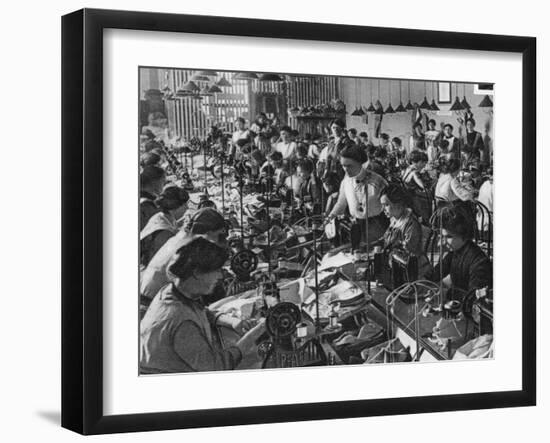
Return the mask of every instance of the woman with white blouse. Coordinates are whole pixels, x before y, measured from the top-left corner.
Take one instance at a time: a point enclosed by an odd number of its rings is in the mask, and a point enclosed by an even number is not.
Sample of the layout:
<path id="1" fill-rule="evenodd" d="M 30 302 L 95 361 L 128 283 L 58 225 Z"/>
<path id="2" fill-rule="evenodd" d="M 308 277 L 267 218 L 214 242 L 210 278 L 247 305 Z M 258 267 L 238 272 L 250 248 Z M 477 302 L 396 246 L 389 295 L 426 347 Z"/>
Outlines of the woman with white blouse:
<path id="1" fill-rule="evenodd" d="M 442 163 L 441 172 L 436 185 L 435 192 L 435 198 L 439 201 L 439 206 L 444 205 L 449 202 L 464 201 L 469 201 L 473 200 L 474 196 L 473 190 L 467 186 L 463 185 L 458 178 L 458 174 L 460 167 L 460 161 L 454 158 Z"/>
<path id="2" fill-rule="evenodd" d="M 340 192 L 336 203 L 327 218 L 327 222 L 338 216 L 343 214 L 347 208 L 354 223 L 352 227 L 352 238 L 354 230 L 359 232 L 363 241 L 367 240 L 369 244 L 379 239 L 384 233 L 388 225 L 388 220 L 384 214 L 380 200 L 380 196 L 387 183 L 381 176 L 363 167 L 363 163 L 367 162 L 367 154 L 359 146 L 353 145 L 343 149 L 340 154 L 340 163 L 345 173 L 344 177 L 340 185 Z"/>
<path id="3" fill-rule="evenodd" d="M 280 135 L 281 141 L 277 144 L 275 149 L 282 154 L 283 160 L 288 160 L 295 156 L 296 150 L 296 142 L 292 141 L 291 136 L 292 129 L 288 126 L 284 126 L 281 128 Z"/>

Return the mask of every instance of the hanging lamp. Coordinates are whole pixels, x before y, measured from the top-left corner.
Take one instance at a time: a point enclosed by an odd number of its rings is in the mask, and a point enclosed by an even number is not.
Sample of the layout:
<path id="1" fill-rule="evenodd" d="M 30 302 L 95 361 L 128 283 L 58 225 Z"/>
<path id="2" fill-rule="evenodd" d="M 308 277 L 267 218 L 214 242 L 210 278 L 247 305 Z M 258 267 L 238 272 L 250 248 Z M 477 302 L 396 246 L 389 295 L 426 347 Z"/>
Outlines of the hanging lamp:
<path id="1" fill-rule="evenodd" d="M 284 81 L 284 78 L 281 76 L 277 74 L 273 73 L 264 73 L 259 76 L 259 80 L 262 81 L 273 81 L 277 82 Z"/>
<path id="2" fill-rule="evenodd" d="M 493 106 L 493 102 L 490 97 L 489 95 L 485 95 L 484 97 L 478 106 L 481 108 L 492 108 Z"/>
<path id="3" fill-rule="evenodd" d="M 257 74 L 250 72 L 238 72 L 234 77 L 234 79 L 241 80 L 257 80 L 258 78 Z"/>
<path id="4" fill-rule="evenodd" d="M 404 106 L 403 107 L 402 99 L 401 80 L 399 80 L 399 96 L 400 102 L 398 106 L 395 110 L 396 113 L 399 113 L 406 112 L 406 110 Z"/>
<path id="5" fill-rule="evenodd" d="M 433 111 L 439 111 L 440 109 L 435 102 L 435 96 L 434 87 L 434 83 L 432 83 L 432 101 L 430 105 L 430 110 Z"/>
<path id="6" fill-rule="evenodd" d="M 214 77 L 218 75 L 219 74 L 215 71 L 211 70 L 200 70 L 202 71 L 198 71 L 197 74 L 203 76 L 207 76 Z"/>
<path id="7" fill-rule="evenodd" d="M 410 81 L 408 81 L 408 102 L 406 106 L 405 107 L 406 111 L 410 111 L 414 110 L 414 106 L 411 104 L 410 91 Z"/>
<path id="8" fill-rule="evenodd" d="M 424 99 L 420 105 L 420 109 L 427 110 L 431 110 L 430 105 L 427 100 L 426 93 L 426 82 L 424 82 L 424 89 L 425 94 Z"/>
<path id="9" fill-rule="evenodd" d="M 217 86 L 222 87 L 232 87 L 232 85 L 223 75 L 222 77 L 216 84 Z"/>
<path id="10" fill-rule="evenodd" d="M 467 101 L 465 95 L 465 87 L 466 85 L 464 83 L 463 88 L 463 99 L 461 103 L 463 109 L 468 110 L 471 108 L 471 107 Z"/>
<path id="11" fill-rule="evenodd" d="M 190 80 L 194 82 L 210 82 L 210 78 L 208 76 L 199 74 L 200 73 L 195 73 L 195 74 L 191 76 Z"/>
<path id="12" fill-rule="evenodd" d="M 373 104 L 372 97 L 372 79 L 370 79 L 369 87 L 370 95 L 370 103 L 368 107 L 367 108 L 367 112 L 375 112 L 376 110 Z"/>
<path id="13" fill-rule="evenodd" d="M 459 111 L 464 110 L 458 96 L 458 83 L 456 86 L 456 97 L 454 102 L 450 109 L 452 111 Z"/>
<path id="14" fill-rule="evenodd" d="M 395 111 L 392 106 L 391 103 L 391 80 L 388 81 L 389 100 L 389 104 L 384 113 L 388 114 L 392 114 L 396 112 Z"/>

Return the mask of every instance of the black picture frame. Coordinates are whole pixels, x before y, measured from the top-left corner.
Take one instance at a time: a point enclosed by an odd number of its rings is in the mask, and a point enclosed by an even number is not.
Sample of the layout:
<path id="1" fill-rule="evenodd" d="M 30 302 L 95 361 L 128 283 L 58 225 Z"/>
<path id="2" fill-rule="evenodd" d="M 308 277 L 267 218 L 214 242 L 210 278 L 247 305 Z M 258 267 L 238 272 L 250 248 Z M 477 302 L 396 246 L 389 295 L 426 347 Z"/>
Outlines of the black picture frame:
<path id="1" fill-rule="evenodd" d="M 95 434 L 294 421 L 525 406 L 536 404 L 536 156 L 536 38 L 524 37 L 400 29 L 188 15 L 84 9 L 62 17 L 62 345 L 62 426 L 83 434 Z M 103 340 L 102 336 L 103 234 L 103 150 L 102 146 L 103 72 L 103 31 L 108 28 L 153 31 L 160 31 L 360 43 L 368 44 L 510 52 L 522 54 L 523 89 L 522 120 L 523 135 L 522 166 L 523 205 L 522 264 L 522 302 L 518 309 L 522 322 L 522 389 L 514 391 L 431 396 L 249 407 L 107 416 L 103 413 Z"/>

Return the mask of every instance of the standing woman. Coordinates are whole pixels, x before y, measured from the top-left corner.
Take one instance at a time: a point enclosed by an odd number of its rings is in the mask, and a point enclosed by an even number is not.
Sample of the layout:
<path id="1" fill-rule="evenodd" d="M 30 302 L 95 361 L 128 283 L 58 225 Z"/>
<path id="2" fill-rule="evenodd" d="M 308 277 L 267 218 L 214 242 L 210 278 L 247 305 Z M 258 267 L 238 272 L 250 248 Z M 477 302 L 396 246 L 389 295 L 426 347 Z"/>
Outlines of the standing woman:
<path id="1" fill-rule="evenodd" d="M 256 134 L 254 141 L 256 148 L 266 156 L 271 152 L 271 139 L 273 132 L 266 114 L 262 112 L 256 118 L 255 122 L 252 126 L 251 129 L 254 134 Z"/>
<path id="2" fill-rule="evenodd" d="M 232 134 L 230 157 L 239 160 L 240 159 L 241 149 L 244 146 L 252 142 L 251 137 L 250 131 L 246 127 L 246 123 L 244 117 L 239 117 L 236 121 L 236 131 Z"/>
<path id="3" fill-rule="evenodd" d="M 356 145 L 342 149 L 340 156 L 340 162 L 345 174 L 340 186 L 338 200 L 328 216 L 327 222 L 342 214 L 348 209 L 354 223 L 352 227 L 352 237 L 358 236 L 370 244 L 382 236 L 388 225 L 388 220 L 384 214 L 380 200 L 380 195 L 387 184 L 386 180 L 379 175 L 362 167 L 367 160 L 367 156 L 364 150 Z M 368 235 L 365 230 L 368 222 Z"/>
<path id="4" fill-rule="evenodd" d="M 143 266 L 147 266 L 150 260 L 163 245 L 179 230 L 178 221 L 182 218 L 188 207 L 187 204 L 189 197 L 188 193 L 183 189 L 176 186 L 168 186 L 156 201 L 156 205 L 161 210 L 150 218 L 147 224 L 140 233 L 140 261 Z"/>
<path id="5" fill-rule="evenodd" d="M 389 226 L 383 236 L 384 246 L 387 249 L 401 248 L 408 253 L 417 257 L 418 263 L 419 278 L 422 278 L 430 273 L 430 264 L 428 258 L 423 249 L 423 231 L 420 223 L 412 211 L 409 197 L 406 191 L 401 187 L 395 184 L 391 184 L 382 192 L 380 200 L 382 206 L 385 214 L 390 220 Z"/>
<path id="6" fill-rule="evenodd" d="M 428 183 L 423 180 L 421 173 L 426 166 L 428 161 L 428 156 L 425 152 L 416 150 L 409 155 L 410 166 L 404 171 L 402 177 L 405 187 L 412 199 L 412 207 L 420 218 L 421 217 L 423 222 L 428 222 L 430 218 L 432 210 L 432 204 L 426 193 Z"/>
<path id="7" fill-rule="evenodd" d="M 330 130 L 332 137 L 326 147 L 320 152 L 317 168 L 319 176 L 322 178 L 331 172 L 335 172 L 340 175 L 342 174 L 342 170 L 339 166 L 338 158 L 341 151 L 345 148 L 355 144 L 345 135 L 345 123 L 340 119 L 334 119 L 330 125 Z"/>

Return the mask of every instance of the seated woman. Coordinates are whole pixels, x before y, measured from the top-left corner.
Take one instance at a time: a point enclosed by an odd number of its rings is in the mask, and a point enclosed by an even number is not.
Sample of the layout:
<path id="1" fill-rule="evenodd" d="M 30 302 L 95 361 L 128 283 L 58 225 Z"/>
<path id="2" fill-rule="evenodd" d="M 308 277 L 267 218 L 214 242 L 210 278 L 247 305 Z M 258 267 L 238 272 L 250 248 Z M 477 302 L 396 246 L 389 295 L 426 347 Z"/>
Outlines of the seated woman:
<path id="1" fill-rule="evenodd" d="M 140 374 L 147 374 L 226 370 L 234 369 L 245 355 L 256 352 L 256 341 L 265 330 L 264 322 L 260 322 L 232 346 L 223 348 L 215 326 L 215 315 L 208 311 L 203 302 L 203 297 L 211 293 L 222 277 L 222 267 L 228 257 L 226 250 L 201 237 L 190 237 L 188 242 L 179 249 L 168 267 L 167 273 L 171 282 L 160 290 L 153 300 L 140 324 Z"/>
<path id="2" fill-rule="evenodd" d="M 140 211 L 139 226 L 141 231 L 145 226 L 151 217 L 160 210 L 155 203 L 156 199 L 161 192 L 166 182 L 166 175 L 164 169 L 157 166 L 153 166 L 149 165 L 144 167 L 140 174 L 139 180 L 140 182 L 140 199 L 139 203 Z"/>
<path id="3" fill-rule="evenodd" d="M 156 253 L 166 242 L 170 238 L 177 233 L 179 229 L 178 222 L 183 216 L 188 208 L 187 203 L 189 199 L 188 193 L 183 189 L 176 186 L 168 186 L 156 201 L 156 205 L 160 208 L 160 212 L 153 215 L 140 233 L 140 261 L 143 266 L 147 266 L 150 260 Z"/>
<path id="4" fill-rule="evenodd" d="M 297 174 L 300 178 L 302 182 L 299 192 L 297 196 L 302 204 L 304 204 L 310 208 L 314 213 L 319 213 L 320 209 L 320 189 L 315 175 L 313 174 L 314 168 L 313 162 L 307 158 L 297 162 Z"/>
<path id="5" fill-rule="evenodd" d="M 429 261 L 423 249 L 423 233 L 421 225 L 411 209 L 409 196 L 403 188 L 395 184 L 391 184 L 382 191 L 380 200 L 384 213 L 390 220 L 390 224 L 383 237 L 384 248 L 389 249 L 400 248 L 417 257 L 418 263 L 419 278 L 422 278 L 428 274 L 431 269 Z"/>
<path id="6" fill-rule="evenodd" d="M 424 190 L 426 187 L 420 175 L 420 173 L 426 165 L 428 161 L 427 154 L 422 151 L 416 150 L 410 153 L 409 158 L 410 165 L 404 170 L 402 175 L 403 181 L 407 188 Z"/>
<path id="7" fill-rule="evenodd" d="M 286 172 L 283 166 L 283 158 L 281 153 L 277 151 L 273 151 L 268 155 L 267 160 L 262 167 L 260 171 L 260 175 L 268 175 L 267 172 L 271 170 L 273 171 L 274 185 L 278 188 L 284 185 L 286 177 Z"/>
<path id="8" fill-rule="evenodd" d="M 258 149 L 254 149 L 250 154 L 250 161 L 251 175 L 254 179 L 258 179 L 261 174 L 261 167 L 266 163 L 266 158 L 262 151 Z"/>
<path id="9" fill-rule="evenodd" d="M 442 161 L 441 166 L 441 173 L 438 179 L 435 189 L 435 197 L 438 202 L 438 207 L 442 207 L 454 202 L 461 201 L 469 201 L 473 200 L 474 196 L 473 190 L 462 184 L 458 178 L 458 174 L 460 167 L 460 161 L 454 158 L 446 161 Z"/>
<path id="10" fill-rule="evenodd" d="M 429 278 L 434 281 L 442 281 L 445 287 L 454 289 L 452 298 L 463 301 L 467 294 L 471 293 L 478 289 L 492 286 L 492 266 L 490 261 L 483 251 L 472 241 L 474 234 L 474 221 L 467 212 L 458 207 L 448 207 L 442 209 L 434 224 L 435 229 L 441 228 L 441 242 L 448 251 L 440 262 L 434 269 Z"/>

